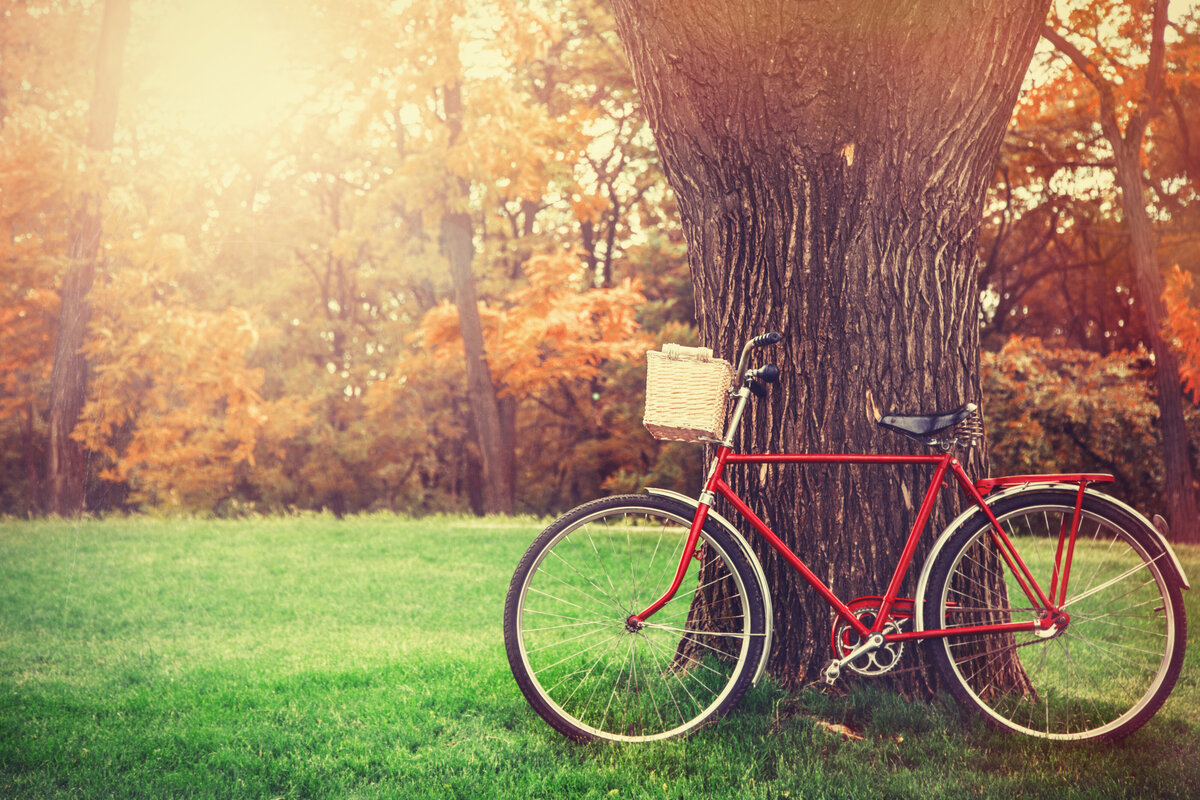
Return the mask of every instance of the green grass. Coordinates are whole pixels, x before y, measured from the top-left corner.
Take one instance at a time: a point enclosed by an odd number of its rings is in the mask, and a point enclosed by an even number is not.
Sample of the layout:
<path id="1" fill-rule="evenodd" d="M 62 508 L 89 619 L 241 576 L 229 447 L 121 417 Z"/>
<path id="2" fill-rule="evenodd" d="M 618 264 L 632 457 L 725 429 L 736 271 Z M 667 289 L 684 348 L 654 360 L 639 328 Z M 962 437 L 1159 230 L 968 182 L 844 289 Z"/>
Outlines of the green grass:
<path id="1" fill-rule="evenodd" d="M 0 798 L 493 798 L 965 798 L 1200 797 L 1200 652 L 1195 635 L 1179 685 L 1165 708 L 1143 729 L 1119 745 L 1064 747 L 992 733 L 948 703 L 926 706 L 863 689 L 841 698 L 810 692 L 793 699 L 766 685 L 749 694 L 732 716 L 686 740 L 636 746 L 573 745 L 552 731 L 528 707 L 511 678 L 503 652 L 501 614 L 507 582 L 520 554 L 541 525 L 535 521 L 308 517 L 236 521 L 122 520 L 0 523 Z M 850 742 L 819 727 L 818 720 L 849 724 L 867 738 Z M 1192 579 L 1200 582 L 1200 548 L 1178 548 Z M 1200 588 L 1185 595 L 1193 630 L 1200 630 Z"/>

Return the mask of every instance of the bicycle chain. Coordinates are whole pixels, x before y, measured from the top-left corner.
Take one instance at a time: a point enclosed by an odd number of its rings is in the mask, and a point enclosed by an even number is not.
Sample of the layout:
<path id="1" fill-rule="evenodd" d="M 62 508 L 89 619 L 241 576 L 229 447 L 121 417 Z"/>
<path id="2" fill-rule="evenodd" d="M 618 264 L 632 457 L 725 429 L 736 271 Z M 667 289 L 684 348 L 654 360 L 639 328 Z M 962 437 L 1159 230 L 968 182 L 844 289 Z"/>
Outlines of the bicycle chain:
<path id="1" fill-rule="evenodd" d="M 884 674 L 898 676 L 927 670 L 928 666 L 914 666 L 897 669 L 893 663 L 892 667 L 878 673 L 863 673 L 852 669 L 855 673 L 869 677 L 877 677 Z M 810 689 L 816 687 L 832 688 L 823 676 L 824 672 L 822 669 L 822 676 L 803 684 L 802 689 Z M 1043 644 L 1046 640 L 1035 639 L 1027 642 L 1015 644 L 1011 649 L 1016 649 L 1036 644 Z M 896 663 L 900 662 L 898 657 Z M 994 652 L 1001 652 L 1000 649 Z"/>

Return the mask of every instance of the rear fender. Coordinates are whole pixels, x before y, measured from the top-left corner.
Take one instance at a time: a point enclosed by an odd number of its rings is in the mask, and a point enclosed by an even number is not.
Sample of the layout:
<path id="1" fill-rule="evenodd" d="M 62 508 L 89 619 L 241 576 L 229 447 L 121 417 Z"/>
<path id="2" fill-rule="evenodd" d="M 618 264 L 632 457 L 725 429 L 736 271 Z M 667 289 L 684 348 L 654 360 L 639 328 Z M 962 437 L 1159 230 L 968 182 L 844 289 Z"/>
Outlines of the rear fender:
<path id="1" fill-rule="evenodd" d="M 939 536 L 932 548 L 922 568 L 916 593 L 916 607 L 915 630 L 925 630 L 925 624 L 923 619 L 924 601 L 933 564 L 948 541 L 957 530 L 978 518 L 982 522 L 987 517 L 979 507 L 972 506 L 952 521 Z M 1119 509 L 1143 525 L 1156 539 L 1168 557 L 1167 578 L 1174 578 L 1184 590 L 1191 588 L 1179 559 L 1159 528 L 1134 508 L 1108 495 L 1090 490 L 1084 490 L 1090 498 Z M 1078 484 L 1046 482 L 1016 485 L 990 494 L 985 498 L 989 506 L 998 501 L 1023 492 L 1050 489 L 1068 490 L 1076 493 L 1079 488 Z"/>

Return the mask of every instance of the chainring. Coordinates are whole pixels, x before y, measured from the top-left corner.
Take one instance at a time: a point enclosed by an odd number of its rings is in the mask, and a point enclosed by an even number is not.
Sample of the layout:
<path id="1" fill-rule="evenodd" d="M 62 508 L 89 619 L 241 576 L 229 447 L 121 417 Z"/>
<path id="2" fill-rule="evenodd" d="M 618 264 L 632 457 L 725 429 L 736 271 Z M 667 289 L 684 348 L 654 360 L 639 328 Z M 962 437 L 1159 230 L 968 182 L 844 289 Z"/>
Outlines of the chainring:
<path id="1" fill-rule="evenodd" d="M 883 675 L 896 667 L 903 655 L 903 642 L 888 642 L 878 649 L 864 654 L 844 666 L 863 676 L 872 677 Z M 839 618 L 831 631 L 831 642 L 837 658 L 844 658 L 864 641 L 862 636 L 847 622 Z M 879 600 L 875 598 L 864 598 L 850 604 L 850 608 L 857 619 L 869 628 L 874 625 L 879 609 Z M 887 635 L 901 632 L 911 620 L 909 616 L 890 616 L 881 633 Z"/>

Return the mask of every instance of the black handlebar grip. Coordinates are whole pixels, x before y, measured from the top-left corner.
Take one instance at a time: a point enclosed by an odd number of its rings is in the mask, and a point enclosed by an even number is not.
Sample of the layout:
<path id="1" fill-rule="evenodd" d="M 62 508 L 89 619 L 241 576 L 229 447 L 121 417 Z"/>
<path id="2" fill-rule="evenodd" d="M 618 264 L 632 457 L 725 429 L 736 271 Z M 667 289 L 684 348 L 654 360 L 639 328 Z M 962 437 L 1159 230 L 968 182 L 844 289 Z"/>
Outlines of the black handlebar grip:
<path id="1" fill-rule="evenodd" d="M 755 347 L 761 347 L 775 344 L 782 339 L 782 335 L 778 332 L 769 332 L 755 337 L 751 340 L 751 344 Z"/>

